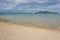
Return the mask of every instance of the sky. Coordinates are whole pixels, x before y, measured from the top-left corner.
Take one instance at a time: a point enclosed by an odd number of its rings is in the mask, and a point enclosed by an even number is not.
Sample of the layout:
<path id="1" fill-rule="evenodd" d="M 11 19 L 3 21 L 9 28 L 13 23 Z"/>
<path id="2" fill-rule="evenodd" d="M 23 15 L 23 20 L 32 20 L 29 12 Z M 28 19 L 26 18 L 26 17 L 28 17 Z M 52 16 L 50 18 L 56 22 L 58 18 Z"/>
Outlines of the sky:
<path id="1" fill-rule="evenodd" d="M 60 12 L 60 0 L 0 0 L 0 12 L 25 12 L 23 13 L 27 12 L 30 13 L 30 12 L 43 11 L 49 11 Z"/>

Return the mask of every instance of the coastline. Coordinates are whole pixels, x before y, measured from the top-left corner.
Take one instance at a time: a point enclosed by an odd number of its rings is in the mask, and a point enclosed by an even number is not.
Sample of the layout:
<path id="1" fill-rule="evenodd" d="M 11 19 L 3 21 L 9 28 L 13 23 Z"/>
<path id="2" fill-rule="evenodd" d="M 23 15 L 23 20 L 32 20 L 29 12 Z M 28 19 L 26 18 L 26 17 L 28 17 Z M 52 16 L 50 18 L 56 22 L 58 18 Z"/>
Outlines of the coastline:
<path id="1" fill-rule="evenodd" d="M 54 27 L 54 25 L 50 26 L 52 27 L 48 27 L 38 26 L 37 24 L 37 26 L 33 24 L 29 23 L 18 22 L 13 20 L 6 19 L 2 18 L 0 18 L 0 22 L 12 24 L 18 25 L 22 25 L 30 27 L 41 28 L 43 29 L 54 30 L 60 31 L 60 28 Z"/>
<path id="2" fill-rule="evenodd" d="M 31 27 L 22 25 L 11 24 L 9 23 L 0 22 L 0 40 L 60 40 L 60 31 L 52 30 L 40 28 Z"/>

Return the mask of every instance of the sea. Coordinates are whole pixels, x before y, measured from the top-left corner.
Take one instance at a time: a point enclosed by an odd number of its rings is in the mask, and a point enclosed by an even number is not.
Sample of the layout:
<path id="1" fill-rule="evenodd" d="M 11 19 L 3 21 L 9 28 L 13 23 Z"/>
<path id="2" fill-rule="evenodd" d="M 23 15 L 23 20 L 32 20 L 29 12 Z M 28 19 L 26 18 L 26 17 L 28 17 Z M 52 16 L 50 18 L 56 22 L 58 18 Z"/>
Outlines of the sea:
<path id="1" fill-rule="evenodd" d="M 45 28 L 56 29 L 60 29 L 60 14 L 3 14 L 5 15 L 0 15 L 0 19 L 1 18 L 5 20 L 9 20 L 12 24 L 13 23 L 20 25 L 23 25 L 33 27 Z"/>

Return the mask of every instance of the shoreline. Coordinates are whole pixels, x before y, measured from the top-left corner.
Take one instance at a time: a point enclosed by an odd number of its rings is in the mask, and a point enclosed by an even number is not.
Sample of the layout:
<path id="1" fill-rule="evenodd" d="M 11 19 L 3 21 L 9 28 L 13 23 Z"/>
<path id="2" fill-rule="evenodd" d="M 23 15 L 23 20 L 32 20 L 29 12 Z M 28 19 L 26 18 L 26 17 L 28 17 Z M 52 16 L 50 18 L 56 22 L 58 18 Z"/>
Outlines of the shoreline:
<path id="1" fill-rule="evenodd" d="M 21 23 L 20 22 L 18 23 L 17 21 L 11 20 L 0 18 L 0 22 L 12 24 L 18 25 L 22 25 L 30 27 L 40 28 L 50 30 L 55 30 L 60 31 L 60 27 L 59 29 L 54 27 L 49 27 L 51 28 L 47 27 L 41 27 L 32 25 Z"/>

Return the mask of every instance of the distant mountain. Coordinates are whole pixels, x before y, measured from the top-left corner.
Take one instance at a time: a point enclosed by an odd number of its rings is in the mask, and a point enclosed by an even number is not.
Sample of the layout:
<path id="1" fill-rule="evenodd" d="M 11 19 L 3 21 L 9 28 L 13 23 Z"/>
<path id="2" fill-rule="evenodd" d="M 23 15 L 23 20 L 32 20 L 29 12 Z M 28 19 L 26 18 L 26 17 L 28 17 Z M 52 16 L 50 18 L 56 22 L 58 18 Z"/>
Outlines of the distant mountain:
<path id="1" fill-rule="evenodd" d="M 39 11 L 34 13 L 35 14 L 59 14 L 57 12 L 53 12 L 47 11 Z"/>

